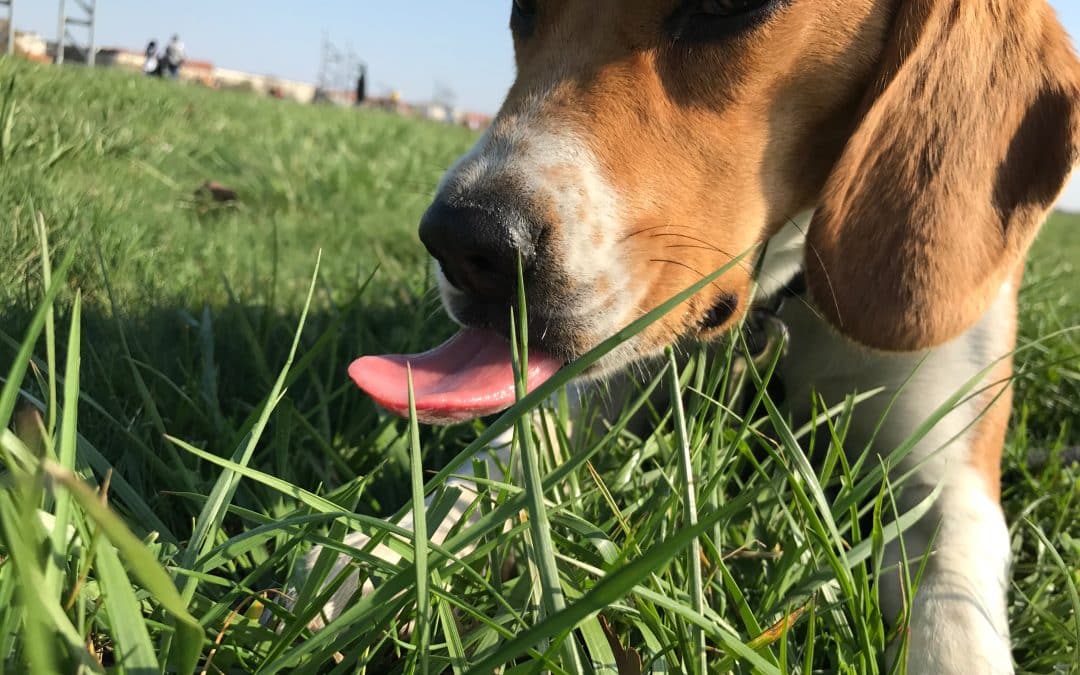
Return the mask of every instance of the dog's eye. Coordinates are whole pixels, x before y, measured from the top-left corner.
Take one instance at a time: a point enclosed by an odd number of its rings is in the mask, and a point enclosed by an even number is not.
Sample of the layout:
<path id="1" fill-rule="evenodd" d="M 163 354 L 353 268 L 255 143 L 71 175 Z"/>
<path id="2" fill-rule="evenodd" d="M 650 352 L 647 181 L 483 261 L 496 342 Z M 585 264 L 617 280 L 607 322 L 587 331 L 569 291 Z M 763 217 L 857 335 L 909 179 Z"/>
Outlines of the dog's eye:
<path id="1" fill-rule="evenodd" d="M 789 0 L 688 0 L 668 19 L 668 28 L 677 42 L 694 44 L 712 42 L 738 34 L 751 29 L 765 21 L 772 12 Z"/>
<path id="2" fill-rule="evenodd" d="M 752 11 L 768 3 L 768 0 L 702 0 L 700 4 L 700 12 L 705 15 L 727 17 L 732 17 L 744 14 Z"/>
<path id="3" fill-rule="evenodd" d="M 538 7 L 538 0 L 513 0 L 513 5 L 511 19 L 511 28 L 514 33 L 521 37 L 528 36 L 532 32 Z"/>

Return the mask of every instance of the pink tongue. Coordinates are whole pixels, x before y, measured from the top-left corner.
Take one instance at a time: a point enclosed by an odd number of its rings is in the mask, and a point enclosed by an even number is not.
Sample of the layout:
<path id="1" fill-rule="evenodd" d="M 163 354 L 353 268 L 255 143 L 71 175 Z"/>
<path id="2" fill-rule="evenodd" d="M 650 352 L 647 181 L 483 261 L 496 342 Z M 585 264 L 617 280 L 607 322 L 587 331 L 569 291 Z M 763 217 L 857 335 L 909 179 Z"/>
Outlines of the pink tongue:
<path id="1" fill-rule="evenodd" d="M 379 404 L 393 413 L 403 417 L 408 417 L 408 381 L 407 366 L 411 366 L 417 418 L 425 424 L 447 424 L 471 420 L 505 410 L 515 402 L 515 389 L 509 342 L 494 332 L 477 329 L 464 329 L 442 345 L 430 351 L 413 355 L 366 356 L 354 361 L 349 368 L 349 374 L 356 384 Z M 529 349 L 527 386 L 530 391 L 551 377 L 564 363 L 538 350 Z"/>

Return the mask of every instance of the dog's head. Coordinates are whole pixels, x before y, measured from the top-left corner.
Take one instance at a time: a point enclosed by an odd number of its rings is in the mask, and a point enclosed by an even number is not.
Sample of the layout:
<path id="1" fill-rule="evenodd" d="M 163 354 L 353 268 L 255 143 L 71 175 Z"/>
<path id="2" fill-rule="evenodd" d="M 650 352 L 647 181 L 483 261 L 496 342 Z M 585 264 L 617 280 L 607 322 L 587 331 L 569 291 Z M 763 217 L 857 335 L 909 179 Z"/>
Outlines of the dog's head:
<path id="1" fill-rule="evenodd" d="M 840 332 L 867 346 L 893 350 L 919 349 L 944 342 L 974 322 L 1023 255 L 1076 163 L 1080 141 L 1080 71 L 1066 36 L 1044 0 L 515 0 L 510 13 L 517 65 L 516 80 L 492 126 L 445 178 L 420 227 L 420 237 L 438 263 L 444 304 L 459 323 L 506 333 L 515 294 L 517 259 L 523 262 L 533 344 L 561 359 L 570 359 L 739 255 L 753 250 L 799 212 L 815 209 L 807 234 L 806 275 L 815 304 Z M 600 363 L 601 371 L 650 354 L 684 335 L 710 335 L 727 327 L 748 307 L 753 256 Z"/>

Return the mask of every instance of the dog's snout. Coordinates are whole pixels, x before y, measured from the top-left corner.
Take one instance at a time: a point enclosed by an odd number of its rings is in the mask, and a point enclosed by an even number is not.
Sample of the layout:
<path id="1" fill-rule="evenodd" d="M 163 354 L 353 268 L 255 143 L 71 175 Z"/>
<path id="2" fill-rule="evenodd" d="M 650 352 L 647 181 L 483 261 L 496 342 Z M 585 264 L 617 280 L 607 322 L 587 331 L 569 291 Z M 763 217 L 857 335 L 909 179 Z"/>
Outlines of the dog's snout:
<path id="1" fill-rule="evenodd" d="M 447 280 L 459 290 L 479 298 L 495 300 L 512 297 L 516 287 L 517 261 L 520 255 L 523 269 L 531 267 L 535 254 L 535 231 L 526 217 L 517 209 L 504 203 L 469 201 L 446 201 L 439 199 L 431 206 L 422 219 L 419 234 L 422 242 L 439 264 Z"/>

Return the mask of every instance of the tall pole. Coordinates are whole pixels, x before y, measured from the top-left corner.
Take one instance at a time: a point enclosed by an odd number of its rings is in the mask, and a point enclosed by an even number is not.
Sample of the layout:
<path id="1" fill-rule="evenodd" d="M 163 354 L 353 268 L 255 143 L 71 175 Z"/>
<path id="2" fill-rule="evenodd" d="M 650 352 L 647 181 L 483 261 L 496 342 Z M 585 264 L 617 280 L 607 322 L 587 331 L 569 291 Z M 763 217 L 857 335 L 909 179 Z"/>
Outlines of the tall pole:
<path id="1" fill-rule="evenodd" d="M 90 0 L 88 10 L 89 50 L 86 59 L 87 65 L 91 67 L 95 66 L 96 55 L 95 28 L 96 24 L 96 0 Z"/>
<path id="2" fill-rule="evenodd" d="M 65 9 L 65 0 L 60 0 L 59 7 L 59 16 L 56 43 L 56 48 L 55 63 L 58 65 L 63 64 L 64 60 L 65 43 L 66 39 L 66 29 L 67 23 Z"/>
<path id="3" fill-rule="evenodd" d="M 66 10 L 66 0 L 60 0 L 57 36 L 57 51 L 55 60 L 56 64 L 63 64 L 65 57 L 65 53 L 68 41 L 68 26 L 74 26 L 87 31 L 87 43 L 81 44 L 72 37 L 72 47 L 82 53 L 84 62 L 89 66 L 94 66 L 96 57 L 96 0 L 74 0 L 74 3 L 81 12 L 76 12 L 74 16 L 69 16 Z"/>
<path id="4" fill-rule="evenodd" d="M 322 37 L 320 53 L 320 60 L 318 78 L 318 86 L 325 93 L 328 88 L 327 78 L 328 58 L 328 48 L 329 40 L 327 32 L 325 30 Z"/>
<path id="5" fill-rule="evenodd" d="M 7 54 L 10 55 L 14 54 L 15 44 L 14 11 L 14 0 L 5 0 L 4 4 L 8 6 L 8 17 L 6 47 Z"/>

